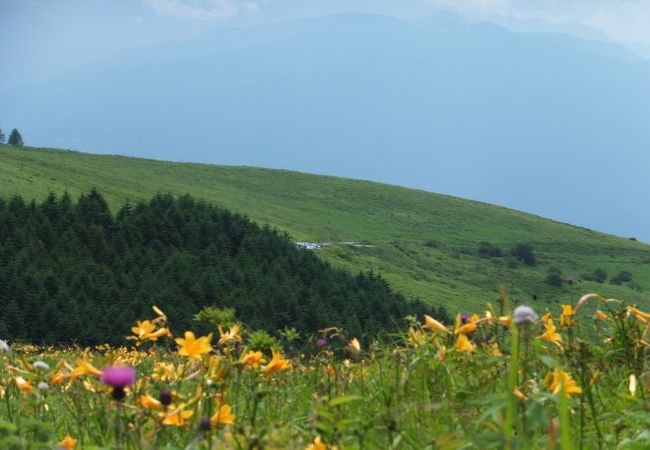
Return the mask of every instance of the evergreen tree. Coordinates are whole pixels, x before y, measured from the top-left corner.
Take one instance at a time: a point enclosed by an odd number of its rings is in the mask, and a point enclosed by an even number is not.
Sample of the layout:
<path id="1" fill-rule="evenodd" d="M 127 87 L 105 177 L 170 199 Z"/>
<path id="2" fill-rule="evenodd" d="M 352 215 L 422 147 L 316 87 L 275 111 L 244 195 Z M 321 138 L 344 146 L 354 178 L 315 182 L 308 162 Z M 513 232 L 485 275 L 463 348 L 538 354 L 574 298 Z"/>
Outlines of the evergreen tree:
<path id="1" fill-rule="evenodd" d="M 0 130 L 0 144 L 4 144 L 6 141 L 6 137 L 1 128 Z"/>
<path id="2" fill-rule="evenodd" d="M 9 145 L 20 147 L 24 145 L 23 139 L 20 133 L 17 129 L 14 128 L 11 133 L 8 141 Z"/>

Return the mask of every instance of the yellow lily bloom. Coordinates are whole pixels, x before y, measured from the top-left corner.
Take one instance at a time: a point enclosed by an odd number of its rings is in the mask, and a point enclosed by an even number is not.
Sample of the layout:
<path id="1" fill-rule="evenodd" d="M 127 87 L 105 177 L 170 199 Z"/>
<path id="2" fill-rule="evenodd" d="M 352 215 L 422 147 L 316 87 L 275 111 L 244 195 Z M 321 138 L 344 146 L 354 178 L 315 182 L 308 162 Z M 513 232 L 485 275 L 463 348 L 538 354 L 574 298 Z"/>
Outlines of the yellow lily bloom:
<path id="1" fill-rule="evenodd" d="M 460 352 L 475 352 L 476 346 L 467 338 L 466 334 L 461 333 L 458 337 L 455 345 L 455 349 Z"/>
<path id="2" fill-rule="evenodd" d="M 508 326 L 511 324 L 512 320 L 513 319 L 509 316 L 500 316 L 498 319 L 499 324 L 500 324 L 504 326 Z"/>
<path id="3" fill-rule="evenodd" d="M 560 325 L 563 327 L 568 327 L 574 324 L 576 320 L 572 317 L 576 315 L 571 305 L 561 305 L 562 309 L 562 313 L 560 316 Z"/>
<path id="4" fill-rule="evenodd" d="M 428 315 L 424 315 L 425 323 L 422 328 L 426 328 L 430 329 L 435 332 L 445 333 L 449 333 L 449 330 L 440 322 Z"/>
<path id="5" fill-rule="evenodd" d="M 169 413 L 162 414 L 163 418 L 163 424 L 171 426 L 183 426 L 187 425 L 186 419 L 188 419 L 193 416 L 194 412 L 190 410 L 186 411 L 183 410 L 184 406 L 183 404 L 179 408 L 175 409 Z"/>
<path id="6" fill-rule="evenodd" d="M 596 316 L 602 320 L 608 321 L 611 320 L 609 316 L 607 314 L 600 310 L 596 310 Z"/>
<path id="7" fill-rule="evenodd" d="M 140 405 L 147 409 L 154 409 L 156 410 L 163 409 L 163 407 L 162 403 L 158 400 L 147 394 L 148 395 L 143 395 L 139 397 L 138 402 Z"/>
<path id="8" fill-rule="evenodd" d="M 305 449 L 306 450 L 327 450 L 327 444 L 323 443 L 320 436 L 316 436 L 313 441 L 313 442 L 308 445 Z"/>
<path id="9" fill-rule="evenodd" d="M 239 335 L 239 325 L 235 324 L 230 329 L 228 332 L 225 332 L 219 327 L 220 338 L 216 346 L 220 346 L 228 342 L 233 341 L 241 341 L 241 337 Z"/>
<path id="10" fill-rule="evenodd" d="M 455 333 L 458 334 L 466 334 L 474 331 L 477 329 L 477 325 L 474 323 L 471 323 L 471 322 L 461 326 L 457 329 Z"/>
<path id="11" fill-rule="evenodd" d="M 179 345 L 178 355 L 182 356 L 186 356 L 192 359 L 199 360 L 201 359 L 201 355 L 212 351 L 212 347 L 210 344 L 212 338 L 212 334 L 202 337 L 196 338 L 193 332 L 187 330 L 184 334 L 185 338 L 178 338 L 174 341 Z"/>
<path id="12" fill-rule="evenodd" d="M 76 444 L 77 440 L 73 439 L 71 436 L 67 435 L 62 441 L 57 444 L 57 448 L 60 449 L 70 450 L 74 448 Z"/>
<path id="13" fill-rule="evenodd" d="M 562 337 L 560 334 L 555 331 L 557 330 L 553 322 L 553 320 L 549 318 L 545 323 L 546 330 L 539 338 L 556 344 L 561 347 Z"/>
<path id="14" fill-rule="evenodd" d="M 259 367 L 259 366 L 263 360 L 263 353 L 260 351 L 252 351 L 252 350 L 241 356 L 239 363 L 240 363 L 248 367 Z"/>
<path id="15" fill-rule="evenodd" d="M 549 388 L 554 394 L 560 394 L 564 386 L 565 393 L 568 398 L 572 394 L 581 394 L 582 390 L 576 383 L 569 374 L 565 372 L 560 368 L 556 368 L 553 374 L 553 381 Z"/>
<path id="16" fill-rule="evenodd" d="M 629 379 L 629 391 L 632 396 L 635 396 L 636 391 L 637 387 L 637 379 L 635 374 L 630 374 Z"/>
<path id="17" fill-rule="evenodd" d="M 212 426 L 216 426 L 220 424 L 226 425 L 227 424 L 234 424 L 235 418 L 237 417 L 231 414 L 232 410 L 230 405 L 226 404 L 222 404 L 219 408 L 217 412 L 211 417 L 210 422 Z"/>
<path id="18" fill-rule="evenodd" d="M 650 318 L 650 314 L 639 310 L 639 309 L 633 306 L 629 306 L 627 309 L 628 313 L 633 314 L 636 318 L 638 320 L 643 323 L 647 323 Z"/>
<path id="19" fill-rule="evenodd" d="M 75 360 L 77 367 L 73 369 L 69 375 L 72 379 L 85 375 L 93 375 L 98 377 L 101 376 L 102 372 L 96 368 L 89 362 L 82 358 L 79 358 Z"/>
<path id="20" fill-rule="evenodd" d="M 514 392 L 513 392 L 516 397 L 521 400 L 524 401 L 528 400 L 527 396 L 526 396 L 517 388 L 515 388 Z"/>
<path id="21" fill-rule="evenodd" d="M 348 344 L 348 347 L 353 353 L 358 354 L 361 352 L 361 347 L 359 342 L 357 338 L 353 338 Z"/>
<path id="22" fill-rule="evenodd" d="M 22 377 L 19 376 L 14 379 L 16 385 L 20 391 L 24 394 L 26 394 L 32 391 L 32 385 L 30 381 L 26 380 Z"/>
<path id="23" fill-rule="evenodd" d="M 291 368 L 291 364 L 287 360 L 283 359 L 280 353 L 273 350 L 272 352 L 273 356 L 271 361 L 260 370 L 268 375 L 272 375 L 274 372 L 284 370 Z"/>
<path id="24" fill-rule="evenodd" d="M 142 339 L 146 336 L 152 333 L 155 329 L 155 325 L 148 320 L 144 321 L 137 321 L 137 326 L 131 328 L 131 330 L 137 338 Z"/>

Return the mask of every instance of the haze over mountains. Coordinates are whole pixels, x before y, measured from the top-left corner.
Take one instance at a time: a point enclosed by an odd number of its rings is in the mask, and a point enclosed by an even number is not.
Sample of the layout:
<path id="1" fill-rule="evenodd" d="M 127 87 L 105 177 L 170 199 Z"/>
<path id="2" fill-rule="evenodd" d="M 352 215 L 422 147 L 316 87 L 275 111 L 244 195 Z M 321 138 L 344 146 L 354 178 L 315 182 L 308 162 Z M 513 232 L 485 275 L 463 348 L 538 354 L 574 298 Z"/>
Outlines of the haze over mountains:
<path id="1" fill-rule="evenodd" d="M 646 195 L 649 190 L 650 149 L 650 63 L 616 44 L 578 39 L 567 35 L 544 33 L 514 33 L 495 25 L 470 23 L 450 14 L 439 14 L 415 21 L 403 21 L 382 16 L 345 15 L 209 31 L 192 40 L 149 47 L 43 83 L 0 93 L 0 127 L 18 127 L 29 145 L 52 146 L 175 160 L 263 166 L 376 180 L 487 201 L 608 232 L 650 241 L 650 212 Z"/>

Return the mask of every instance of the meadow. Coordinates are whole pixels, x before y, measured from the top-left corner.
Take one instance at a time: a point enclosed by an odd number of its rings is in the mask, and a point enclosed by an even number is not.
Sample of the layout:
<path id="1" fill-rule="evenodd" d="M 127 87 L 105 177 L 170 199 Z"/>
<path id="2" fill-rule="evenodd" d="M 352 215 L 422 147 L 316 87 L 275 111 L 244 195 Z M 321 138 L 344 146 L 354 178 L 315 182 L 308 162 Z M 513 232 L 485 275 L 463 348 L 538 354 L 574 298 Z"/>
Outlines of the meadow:
<path id="1" fill-rule="evenodd" d="M 47 348 L 0 341 L 0 448 L 7 449 L 222 449 L 456 449 L 501 448 L 551 449 L 598 448 L 644 449 L 650 447 L 649 357 L 650 314 L 620 300 L 590 294 L 546 311 L 512 304 L 504 288 L 498 302 L 487 305 L 480 314 L 459 314 L 452 323 L 444 324 L 428 316 L 407 318 L 401 332 L 365 346 L 341 329 L 326 328 L 309 337 L 286 333 L 275 344 L 252 339 L 254 332 L 235 322 L 219 324 L 210 334 L 199 336 L 189 331 L 172 337 L 166 313 L 153 305 L 150 317 L 134 318 L 132 332 L 122 347 Z"/>
<path id="2" fill-rule="evenodd" d="M 260 224 L 269 224 L 299 240 L 334 243 L 331 247 L 316 251 L 319 257 L 354 274 L 369 270 L 379 273 L 397 290 L 409 298 L 417 297 L 432 305 L 444 305 L 452 312 L 460 310 L 480 310 L 486 301 L 496 302 L 499 297 L 499 285 L 504 282 L 517 302 L 529 302 L 535 294 L 537 308 L 569 302 L 584 293 L 597 291 L 606 296 L 620 298 L 650 308 L 650 245 L 565 224 L 521 212 L 479 202 L 373 182 L 271 169 L 180 163 L 48 149 L 14 148 L 0 145 L 0 197 L 9 198 L 12 194 L 43 201 L 51 191 L 60 197 L 66 190 L 74 199 L 94 187 L 102 193 L 114 213 L 128 201 L 146 200 L 158 193 L 188 194 L 245 215 Z M 510 257 L 509 252 L 517 244 L 529 244 L 534 248 L 538 264 L 529 267 Z M 563 278 L 572 277 L 575 283 L 552 286 L 544 281 L 550 268 L 558 268 Z M 478 255 L 481 241 L 501 248 L 504 256 L 485 258 Z M 632 274 L 632 281 L 616 285 L 608 281 L 622 270 Z M 597 269 L 607 272 L 607 280 L 601 284 L 585 277 Z M 355 241 L 374 245 L 370 247 L 355 247 L 341 243 Z"/>

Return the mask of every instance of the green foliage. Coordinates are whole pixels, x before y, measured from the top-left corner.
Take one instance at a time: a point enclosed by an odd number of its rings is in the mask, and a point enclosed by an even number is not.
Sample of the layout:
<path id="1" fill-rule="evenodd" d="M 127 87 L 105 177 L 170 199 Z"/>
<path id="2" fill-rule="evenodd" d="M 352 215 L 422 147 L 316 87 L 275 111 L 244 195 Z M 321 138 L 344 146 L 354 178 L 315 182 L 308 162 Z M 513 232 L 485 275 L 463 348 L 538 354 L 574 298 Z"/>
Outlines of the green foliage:
<path id="1" fill-rule="evenodd" d="M 332 243 L 331 247 L 313 252 L 321 259 L 352 274 L 371 271 L 380 274 L 392 287 L 408 297 L 418 297 L 431 306 L 446 305 L 451 313 L 482 310 L 482 300 L 496 298 L 500 281 L 511 287 L 515 298 L 527 299 L 534 293 L 540 293 L 540 306 L 571 301 L 580 292 L 600 290 L 609 297 L 626 299 L 640 305 L 650 305 L 650 263 L 650 248 L 647 244 L 571 226 L 524 213 L 483 203 L 378 183 L 270 169 L 179 163 L 65 151 L 28 148 L 19 149 L 0 145 L 0 196 L 22 195 L 26 199 L 43 201 L 51 190 L 61 196 L 66 189 L 75 199 L 95 186 L 102 192 L 112 212 L 117 213 L 128 200 L 134 205 L 163 191 L 179 195 L 189 193 L 195 198 L 213 202 L 262 224 L 269 224 L 290 235 L 293 239 Z M 622 270 L 629 270 L 642 291 L 635 291 L 626 282 L 619 286 L 585 280 L 567 289 L 552 289 L 544 283 L 548 266 L 560 266 L 569 273 L 584 274 L 601 267 L 611 276 Z M 482 240 L 502 248 L 505 258 L 481 258 L 474 254 L 460 254 L 457 249 L 461 246 L 477 249 Z M 538 266 L 527 266 L 508 254 L 511 248 L 520 243 L 529 243 L 535 250 Z M 374 247 L 356 247 L 342 243 L 349 241 L 370 241 Z"/>
<path id="2" fill-rule="evenodd" d="M 37 343 L 77 342 L 82 345 L 122 342 L 135 320 L 156 305 L 164 311 L 172 322 L 183 329 L 191 328 L 194 318 L 214 325 L 225 324 L 234 318 L 254 328 L 274 332 L 290 325 L 303 334 L 329 326 L 343 326 L 361 339 L 391 329 L 406 315 L 423 312 L 420 304 L 409 305 L 402 296 L 392 291 L 384 279 L 373 273 L 359 273 L 353 276 L 322 261 L 312 252 L 298 250 L 288 237 L 269 227 L 260 227 L 244 217 L 186 196 L 158 195 L 147 203 L 128 204 L 113 217 L 103 196 L 94 189 L 74 203 L 67 194 L 58 199 L 53 193 L 39 204 L 16 197 L 0 202 L 0 327 L 13 340 L 25 340 Z"/>
<path id="3" fill-rule="evenodd" d="M 17 129 L 14 128 L 11 133 L 8 140 L 8 144 L 15 147 L 22 147 L 24 144 L 23 139 L 20 133 Z"/>
<path id="4" fill-rule="evenodd" d="M 516 258 L 523 263 L 528 266 L 532 266 L 536 265 L 536 257 L 533 248 L 530 244 L 518 244 L 512 249 L 511 254 Z"/>
<path id="5" fill-rule="evenodd" d="M 263 330 L 257 330 L 248 333 L 247 337 L 248 341 L 248 347 L 250 350 L 266 352 L 269 353 L 272 349 L 276 349 L 280 348 L 278 340 L 267 332 Z"/>
<path id="6" fill-rule="evenodd" d="M 495 245 L 488 242 L 480 242 L 479 245 L 478 251 L 478 255 L 484 258 L 501 257 L 502 256 L 502 252 L 501 248 Z"/>
<path id="7" fill-rule="evenodd" d="M 561 270 L 555 267 L 551 267 L 548 271 L 545 281 L 548 285 L 556 287 L 562 286 L 563 282 Z"/>
<path id="8" fill-rule="evenodd" d="M 583 275 L 583 279 L 590 281 L 594 281 L 598 283 L 602 283 L 607 280 L 607 273 L 605 269 L 601 268 L 596 268 L 593 272 Z"/>
<path id="9" fill-rule="evenodd" d="M 212 306 L 206 306 L 199 311 L 194 317 L 195 321 L 204 323 L 209 325 L 213 328 L 219 328 L 217 327 L 227 328 L 231 326 L 235 323 L 235 314 L 236 312 L 234 308 L 220 308 Z"/>
<path id="10" fill-rule="evenodd" d="M 632 280 L 632 274 L 628 271 L 621 271 L 620 273 L 610 279 L 610 283 L 616 285 L 620 285 L 624 283 L 624 282 L 628 282 Z"/>

